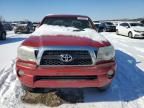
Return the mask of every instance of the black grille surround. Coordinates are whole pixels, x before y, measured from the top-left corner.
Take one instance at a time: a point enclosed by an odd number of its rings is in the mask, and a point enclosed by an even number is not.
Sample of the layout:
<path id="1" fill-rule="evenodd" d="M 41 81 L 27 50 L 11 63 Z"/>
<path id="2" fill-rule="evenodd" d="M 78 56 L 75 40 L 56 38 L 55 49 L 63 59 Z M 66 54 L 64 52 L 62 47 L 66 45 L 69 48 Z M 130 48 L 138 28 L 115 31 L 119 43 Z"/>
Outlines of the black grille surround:
<path id="1" fill-rule="evenodd" d="M 91 56 L 89 52 L 90 51 L 84 50 L 45 50 L 42 55 L 41 57 L 40 64 L 41 65 L 45 66 L 50 65 L 50 66 L 55 65 L 91 65 L 93 64 Z M 69 62 L 65 62 L 61 60 L 61 55 L 63 54 L 68 54 L 72 56 L 72 61 Z"/>
<path id="2" fill-rule="evenodd" d="M 47 80 L 96 80 L 97 78 L 97 76 L 96 75 L 93 75 L 89 76 L 36 76 L 34 80 L 36 81 L 40 80 L 44 80 L 42 81 Z"/>

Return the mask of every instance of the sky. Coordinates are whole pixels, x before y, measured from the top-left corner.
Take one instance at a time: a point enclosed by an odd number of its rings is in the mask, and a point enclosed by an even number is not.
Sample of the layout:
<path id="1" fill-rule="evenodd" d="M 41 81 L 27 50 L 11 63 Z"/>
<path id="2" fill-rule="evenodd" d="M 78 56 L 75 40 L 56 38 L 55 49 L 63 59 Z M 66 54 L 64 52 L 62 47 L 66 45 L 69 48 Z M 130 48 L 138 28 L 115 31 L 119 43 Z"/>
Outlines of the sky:
<path id="1" fill-rule="evenodd" d="M 133 18 L 144 17 L 144 0 L 0 0 L 0 16 L 2 16 L 6 21 L 25 20 L 37 21 L 41 21 L 43 17 L 49 14 L 75 14 L 86 15 L 90 17 L 94 20 L 101 20 L 114 19 Z"/>

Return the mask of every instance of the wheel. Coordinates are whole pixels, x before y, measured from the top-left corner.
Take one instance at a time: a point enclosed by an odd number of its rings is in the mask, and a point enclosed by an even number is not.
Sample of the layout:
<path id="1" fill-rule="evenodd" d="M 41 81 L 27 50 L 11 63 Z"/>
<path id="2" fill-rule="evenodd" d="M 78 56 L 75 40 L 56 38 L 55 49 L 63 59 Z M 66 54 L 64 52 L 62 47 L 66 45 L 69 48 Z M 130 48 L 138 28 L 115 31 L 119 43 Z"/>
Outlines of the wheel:
<path id="1" fill-rule="evenodd" d="M 102 92 L 108 90 L 110 88 L 111 84 L 111 83 L 108 84 L 102 87 L 98 87 L 98 89 L 97 87 L 98 91 Z"/>
<path id="2" fill-rule="evenodd" d="M 132 32 L 129 32 L 128 35 L 128 37 L 133 38 L 133 36 Z"/>
<path id="3" fill-rule="evenodd" d="M 118 36 L 119 34 L 119 32 L 117 28 L 116 33 Z"/>
<path id="4" fill-rule="evenodd" d="M 0 38 L 2 40 L 6 40 L 6 33 L 4 32 L 2 32 Z"/>

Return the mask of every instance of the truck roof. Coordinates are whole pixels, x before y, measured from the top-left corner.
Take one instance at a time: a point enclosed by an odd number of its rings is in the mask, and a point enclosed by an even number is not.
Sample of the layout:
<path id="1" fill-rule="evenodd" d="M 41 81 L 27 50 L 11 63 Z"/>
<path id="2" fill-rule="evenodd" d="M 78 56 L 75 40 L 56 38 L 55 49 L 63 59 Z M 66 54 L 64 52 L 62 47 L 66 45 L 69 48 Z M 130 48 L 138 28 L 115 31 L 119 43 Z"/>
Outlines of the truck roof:
<path id="1" fill-rule="evenodd" d="M 85 17 L 90 18 L 88 16 L 80 15 L 74 15 L 62 14 L 51 14 L 45 17 Z"/>

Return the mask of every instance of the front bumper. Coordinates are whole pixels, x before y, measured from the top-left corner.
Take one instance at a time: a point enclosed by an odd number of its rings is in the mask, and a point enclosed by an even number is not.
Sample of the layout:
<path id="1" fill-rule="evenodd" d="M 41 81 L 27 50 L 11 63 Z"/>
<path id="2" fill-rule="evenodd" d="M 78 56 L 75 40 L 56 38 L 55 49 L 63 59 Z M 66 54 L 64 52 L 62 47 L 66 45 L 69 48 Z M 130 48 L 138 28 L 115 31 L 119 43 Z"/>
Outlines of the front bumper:
<path id="1" fill-rule="evenodd" d="M 144 32 L 138 32 L 134 31 L 132 32 L 134 36 L 134 37 L 141 38 L 143 38 L 144 36 Z"/>
<path id="2" fill-rule="evenodd" d="M 134 37 L 142 37 L 140 38 L 144 37 L 144 32 L 143 34 L 139 33 L 135 33 Z"/>
<path id="3" fill-rule="evenodd" d="M 75 88 L 94 87 L 102 87 L 110 83 L 112 83 L 111 82 L 116 70 L 116 65 L 114 61 L 112 62 L 111 62 L 100 64 L 93 66 L 68 66 L 64 67 L 60 66 L 54 67 L 40 67 L 33 63 L 24 62 L 17 60 L 16 65 L 16 69 L 18 77 L 22 84 L 23 85 L 30 88 Z M 71 78 L 79 77 L 79 78 L 81 77 L 85 79 L 81 79 L 63 79 L 60 77 L 73 77 Z M 110 76 L 108 76 L 108 72 L 112 71 L 113 73 L 110 78 Z M 85 78 L 86 77 L 93 77 L 95 76 L 97 78 L 90 79 L 86 79 Z M 23 75 L 19 75 L 20 70 L 22 73 L 23 71 Z M 52 79 L 56 77 L 59 79 Z M 41 79 L 42 78 L 44 79 Z"/>

